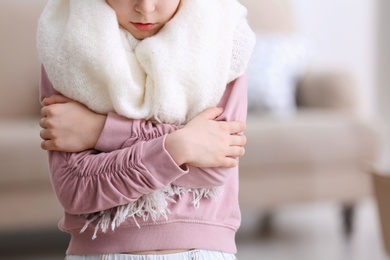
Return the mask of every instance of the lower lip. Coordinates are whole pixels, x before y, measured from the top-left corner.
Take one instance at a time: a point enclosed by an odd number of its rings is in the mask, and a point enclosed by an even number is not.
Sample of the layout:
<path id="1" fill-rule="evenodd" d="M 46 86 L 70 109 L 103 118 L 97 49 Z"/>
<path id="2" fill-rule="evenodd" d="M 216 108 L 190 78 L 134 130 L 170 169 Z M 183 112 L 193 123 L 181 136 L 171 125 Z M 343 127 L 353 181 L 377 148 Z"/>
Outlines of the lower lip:
<path id="1" fill-rule="evenodd" d="M 134 27 L 141 31 L 148 31 L 154 28 L 156 24 L 150 23 L 145 24 L 143 23 L 132 23 Z"/>

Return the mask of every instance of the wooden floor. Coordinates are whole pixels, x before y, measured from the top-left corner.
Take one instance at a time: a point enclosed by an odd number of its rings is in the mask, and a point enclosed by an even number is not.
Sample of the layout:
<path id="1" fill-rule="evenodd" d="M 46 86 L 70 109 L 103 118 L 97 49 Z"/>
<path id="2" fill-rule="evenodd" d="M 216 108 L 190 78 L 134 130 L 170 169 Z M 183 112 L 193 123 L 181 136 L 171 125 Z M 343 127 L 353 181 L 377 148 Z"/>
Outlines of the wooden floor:
<path id="1" fill-rule="evenodd" d="M 258 217 L 243 212 L 243 223 L 237 237 L 238 249 L 239 251 L 237 255 L 238 260 L 387 260 L 383 249 L 375 202 L 370 198 L 357 205 L 353 231 L 350 237 L 346 237 L 343 231 L 339 205 L 328 203 L 309 205 L 290 206 L 279 210 L 272 219 L 272 228 L 267 235 L 260 235 L 256 230 L 258 226 Z M 45 235 L 52 236 L 45 252 L 35 252 L 26 255 L 22 248 L 1 256 L 1 260 L 57 260 L 64 259 L 64 248 L 66 244 L 67 238 L 55 233 Z M 11 237 L 7 239 L 13 239 L 21 241 L 29 238 Z M 39 240 L 32 238 L 29 243 L 34 240 L 40 244 Z"/>

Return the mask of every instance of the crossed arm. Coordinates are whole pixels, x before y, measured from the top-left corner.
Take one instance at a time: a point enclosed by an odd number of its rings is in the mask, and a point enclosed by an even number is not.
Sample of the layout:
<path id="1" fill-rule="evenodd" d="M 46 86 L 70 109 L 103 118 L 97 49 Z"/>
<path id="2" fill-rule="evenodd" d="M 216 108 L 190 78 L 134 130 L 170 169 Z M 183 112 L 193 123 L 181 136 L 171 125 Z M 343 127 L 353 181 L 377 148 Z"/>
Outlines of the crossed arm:
<path id="1" fill-rule="evenodd" d="M 145 194 L 174 182 L 180 186 L 197 187 L 221 185 L 226 182 L 230 174 L 236 172 L 237 158 L 244 153 L 245 136 L 241 134 L 246 125 L 239 121 L 232 122 L 215 120 L 219 115 L 219 120 L 228 120 L 230 116 L 245 120 L 246 112 L 246 103 L 241 102 L 246 92 L 241 93 L 241 98 L 231 93 L 234 89 L 232 84 L 221 105 L 225 108 L 224 112 L 218 108 L 209 109 L 184 126 L 154 125 L 144 120 L 132 120 L 113 114 L 106 116 L 96 114 L 80 104 L 59 95 L 49 96 L 43 100 L 42 117 L 40 123 L 43 128 L 40 135 L 43 139 L 42 148 L 50 151 L 49 154 L 53 184 L 60 201 L 68 212 L 76 214 L 89 213 L 130 202 Z M 233 104 L 233 111 L 226 116 L 227 106 Z M 245 109 L 234 109 L 238 105 Z M 230 101 L 233 96 L 237 102 Z M 102 152 L 96 152 L 98 147 Z M 156 165 L 157 160 L 161 165 Z M 115 129 L 111 126 L 119 126 Z"/>
<path id="2" fill-rule="evenodd" d="M 242 156 L 244 152 L 245 136 L 239 133 L 245 129 L 245 124 L 241 122 L 214 121 L 223 112 L 222 108 L 215 107 L 206 110 L 184 126 L 177 126 L 165 124 L 155 125 L 145 120 L 137 120 L 120 118 L 116 120 L 129 120 L 128 126 L 129 138 L 125 140 L 116 140 L 122 144 L 118 149 L 130 146 L 140 140 L 149 140 L 166 134 L 165 148 L 179 167 L 186 164 L 198 167 L 235 167 L 238 162 L 237 157 Z M 85 150 L 97 148 L 98 142 L 107 120 L 107 116 L 95 113 L 83 105 L 66 97 L 57 94 L 43 100 L 42 117 L 40 121 L 41 131 L 40 135 L 43 140 L 41 145 L 43 150 L 53 150 L 67 152 L 80 152 Z M 112 152 L 113 148 L 106 148 L 103 152 Z"/>

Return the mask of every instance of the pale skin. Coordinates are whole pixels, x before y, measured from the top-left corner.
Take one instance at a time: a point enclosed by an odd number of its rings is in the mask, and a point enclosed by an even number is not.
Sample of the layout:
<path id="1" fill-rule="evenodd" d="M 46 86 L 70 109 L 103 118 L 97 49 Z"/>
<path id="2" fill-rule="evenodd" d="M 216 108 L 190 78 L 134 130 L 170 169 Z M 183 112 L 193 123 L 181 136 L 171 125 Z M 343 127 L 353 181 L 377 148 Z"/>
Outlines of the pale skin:
<path id="1" fill-rule="evenodd" d="M 182 128 L 167 135 L 165 142 L 165 148 L 177 165 L 188 164 L 197 167 L 234 167 L 238 165 L 238 158 L 244 155 L 245 151 L 246 136 L 242 134 L 246 126 L 244 122 L 227 122 L 214 120 L 224 112 L 222 108 L 213 107 L 206 110 L 198 115 Z M 54 95 L 41 101 L 44 106 L 41 110 L 42 118 L 39 123 L 42 128 L 40 135 L 43 140 L 41 144 L 42 149 L 66 152 L 78 152 L 94 148 L 105 124 L 106 116 L 95 113 L 82 104 L 61 95 Z M 136 38 L 141 40 L 154 35 L 174 16 L 180 6 L 180 0 L 105 0 L 116 13 L 119 24 Z M 165 254 L 184 251 L 186 250 L 161 250 L 159 251 L 137 252 L 128 252 L 134 254 Z"/>
<path id="2" fill-rule="evenodd" d="M 174 16 L 178 8 L 179 8 L 180 0 L 106 0 L 107 3 L 115 10 L 119 24 L 136 38 L 142 40 L 155 34 Z"/>

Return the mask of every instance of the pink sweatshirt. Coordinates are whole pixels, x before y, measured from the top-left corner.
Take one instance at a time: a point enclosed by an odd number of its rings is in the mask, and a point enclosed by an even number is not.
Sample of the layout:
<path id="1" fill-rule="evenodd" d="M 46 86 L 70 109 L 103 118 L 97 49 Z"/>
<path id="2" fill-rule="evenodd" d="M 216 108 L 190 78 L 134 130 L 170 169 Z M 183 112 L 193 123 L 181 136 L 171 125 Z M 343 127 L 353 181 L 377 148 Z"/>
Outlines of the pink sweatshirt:
<path id="1" fill-rule="evenodd" d="M 189 166 L 184 170 L 177 166 L 163 146 L 167 134 L 179 127 L 165 124 L 154 125 L 144 120 L 131 120 L 110 112 L 95 149 L 77 153 L 49 151 L 49 164 L 52 184 L 55 192 L 65 211 L 64 216 L 59 224 L 60 229 L 71 234 L 71 240 L 66 254 L 94 254 L 177 249 L 204 249 L 236 253 L 235 234 L 240 224 L 240 213 L 238 201 L 238 167 L 230 168 L 198 168 Z M 150 219 L 146 221 L 137 218 L 138 226 L 133 218 L 129 218 L 114 231 L 98 232 L 96 239 L 92 240 L 95 224 L 91 223 L 87 230 L 80 234 L 81 229 L 85 224 L 85 218 L 79 215 L 97 212 L 133 202 L 143 195 L 165 187 L 171 183 L 192 188 L 219 186 L 223 185 L 224 191 L 220 199 L 202 199 L 198 209 L 191 204 L 193 197 L 190 193 L 176 199 L 176 203 L 169 203 L 170 213 L 167 220 L 162 217 L 154 221 Z M 219 105 L 225 109 L 219 120 L 234 120 L 245 121 L 247 110 L 247 77 L 243 76 L 228 85 Z M 56 92 L 43 69 L 41 77 L 40 96 L 41 100 Z"/>

